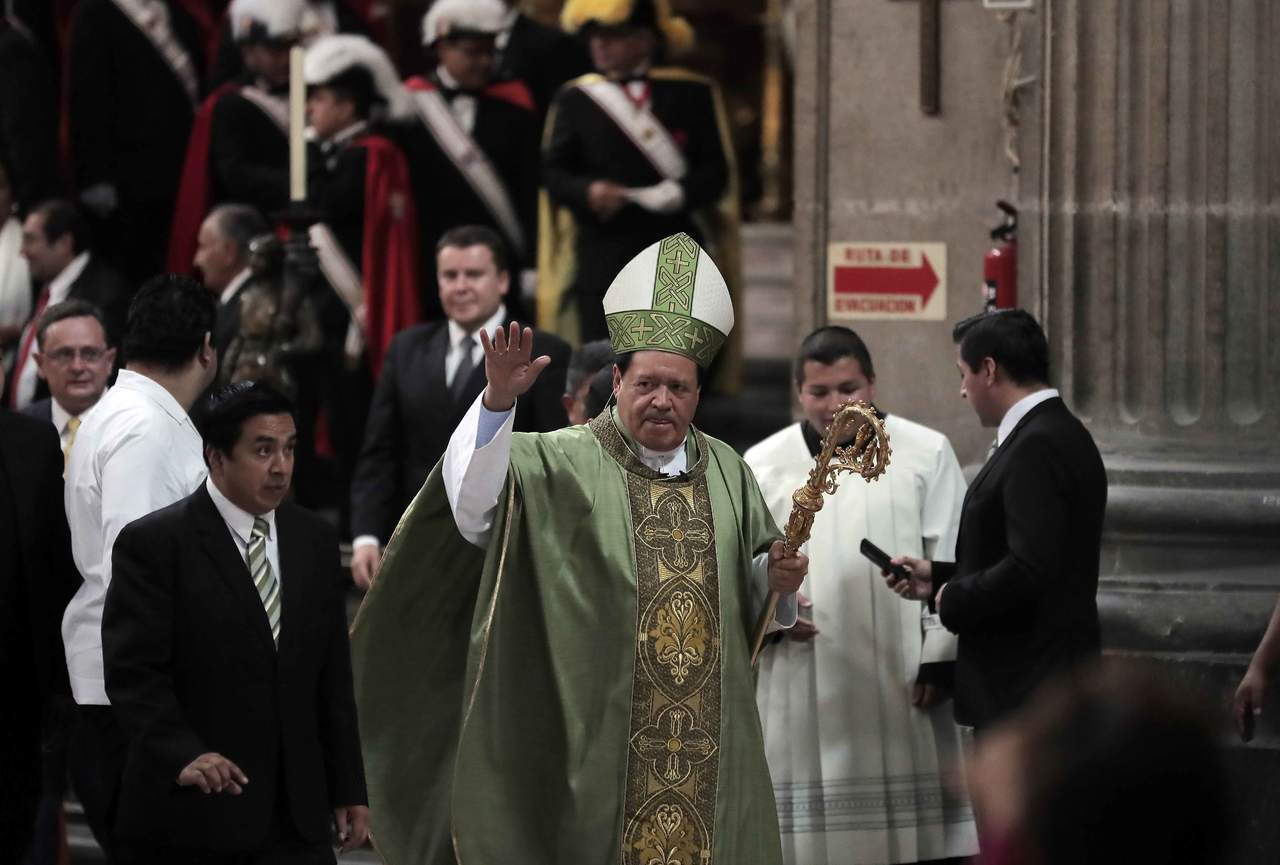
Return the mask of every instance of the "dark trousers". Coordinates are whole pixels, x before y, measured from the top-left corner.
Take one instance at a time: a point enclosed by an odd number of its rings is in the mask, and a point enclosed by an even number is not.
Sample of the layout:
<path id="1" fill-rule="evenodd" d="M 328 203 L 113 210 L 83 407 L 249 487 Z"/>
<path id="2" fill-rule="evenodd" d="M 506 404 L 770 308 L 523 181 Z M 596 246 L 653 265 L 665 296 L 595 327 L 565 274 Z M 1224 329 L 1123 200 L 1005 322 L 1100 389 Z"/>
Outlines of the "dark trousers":
<path id="1" fill-rule="evenodd" d="M 115 848 L 113 831 L 128 743 L 109 706 L 84 705 L 78 707 L 76 723 L 67 754 L 72 784 L 93 834 L 110 864 L 122 862 Z"/>

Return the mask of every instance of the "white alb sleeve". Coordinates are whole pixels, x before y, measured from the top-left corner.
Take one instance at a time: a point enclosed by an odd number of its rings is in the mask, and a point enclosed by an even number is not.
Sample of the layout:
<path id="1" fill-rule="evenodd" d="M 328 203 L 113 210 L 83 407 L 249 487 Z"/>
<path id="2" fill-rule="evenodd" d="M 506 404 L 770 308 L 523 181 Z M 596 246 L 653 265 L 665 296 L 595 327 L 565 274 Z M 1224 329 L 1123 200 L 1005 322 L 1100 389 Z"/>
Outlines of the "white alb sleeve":
<path id="1" fill-rule="evenodd" d="M 483 391 L 454 431 L 445 454 L 442 471 L 448 499 L 459 531 L 467 541 L 479 547 L 487 546 L 495 512 L 506 478 L 509 465 L 514 417 L 514 407 L 506 412 L 493 412 L 483 407 Z"/>

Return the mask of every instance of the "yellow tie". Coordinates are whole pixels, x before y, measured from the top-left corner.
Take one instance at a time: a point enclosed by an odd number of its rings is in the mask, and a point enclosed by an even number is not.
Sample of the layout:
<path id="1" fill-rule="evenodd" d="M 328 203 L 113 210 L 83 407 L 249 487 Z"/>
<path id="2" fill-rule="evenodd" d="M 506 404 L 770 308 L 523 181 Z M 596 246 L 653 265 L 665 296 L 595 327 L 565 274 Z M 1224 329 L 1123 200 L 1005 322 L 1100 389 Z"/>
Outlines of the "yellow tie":
<path id="1" fill-rule="evenodd" d="M 78 417 L 72 417 L 67 421 L 66 428 L 69 432 L 69 436 L 63 449 L 64 457 L 64 473 L 68 461 L 70 452 L 75 440 L 76 434 L 81 422 L 80 418 Z"/>

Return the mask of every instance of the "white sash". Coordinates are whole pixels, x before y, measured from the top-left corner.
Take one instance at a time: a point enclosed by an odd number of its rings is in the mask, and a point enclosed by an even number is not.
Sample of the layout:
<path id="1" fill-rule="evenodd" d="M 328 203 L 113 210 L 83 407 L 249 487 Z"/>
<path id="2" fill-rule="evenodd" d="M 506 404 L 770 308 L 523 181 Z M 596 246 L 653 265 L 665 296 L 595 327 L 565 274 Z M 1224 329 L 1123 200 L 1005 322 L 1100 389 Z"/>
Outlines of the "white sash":
<path id="1" fill-rule="evenodd" d="M 625 92 L 623 85 L 603 79 L 582 83 L 579 88 L 598 105 L 632 141 L 637 148 L 651 163 L 663 178 L 678 181 L 687 174 L 688 166 L 683 154 L 667 129 L 646 105 L 637 105 Z"/>
<path id="2" fill-rule="evenodd" d="M 184 47 L 180 44 L 174 35 L 167 7 L 160 3 L 145 7 L 142 0 L 112 0 L 118 9 L 132 22 L 153 45 L 179 80 L 193 106 L 198 102 L 199 87 L 194 63 Z"/>
<path id="3" fill-rule="evenodd" d="M 262 110 L 269 119 L 274 122 L 283 134 L 288 135 L 289 127 L 289 105 L 286 99 L 274 96 L 254 86 L 243 86 L 239 92 L 244 98 Z"/>
<path id="4" fill-rule="evenodd" d="M 319 266 L 329 284 L 347 307 L 351 317 L 344 345 L 344 354 L 354 362 L 359 359 L 365 347 L 363 326 L 365 317 L 364 290 L 361 275 L 345 253 L 329 227 L 323 223 L 315 223 L 309 229 L 309 240 L 316 249 Z"/>
<path id="5" fill-rule="evenodd" d="M 519 257 L 523 258 L 526 242 L 516 210 L 505 186 L 497 172 L 480 147 L 458 123 L 445 99 L 437 91 L 413 91 L 416 112 L 437 143 L 470 185 L 514 244 Z"/>

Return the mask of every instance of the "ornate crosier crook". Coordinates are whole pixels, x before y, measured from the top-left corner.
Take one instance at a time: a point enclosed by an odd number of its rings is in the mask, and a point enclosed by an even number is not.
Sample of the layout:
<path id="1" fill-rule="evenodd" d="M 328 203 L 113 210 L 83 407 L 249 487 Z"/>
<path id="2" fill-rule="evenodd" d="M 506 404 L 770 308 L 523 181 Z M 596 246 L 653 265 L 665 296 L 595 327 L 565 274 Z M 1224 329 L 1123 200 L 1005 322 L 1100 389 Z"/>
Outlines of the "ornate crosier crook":
<path id="1" fill-rule="evenodd" d="M 886 469 L 892 453 L 887 432 L 872 406 L 860 400 L 847 403 L 838 410 L 825 435 L 821 448 L 807 482 L 792 495 L 793 505 L 784 533 L 784 548 L 789 555 L 795 553 L 809 538 L 816 513 L 824 506 L 824 495 L 833 495 L 838 487 L 838 475 L 843 472 L 856 473 L 868 482 L 879 479 Z M 756 665 L 770 622 L 773 620 L 780 595 L 771 589 L 764 611 L 757 623 L 750 664 Z M 850 440 L 849 444 L 842 447 L 837 442 Z"/>

